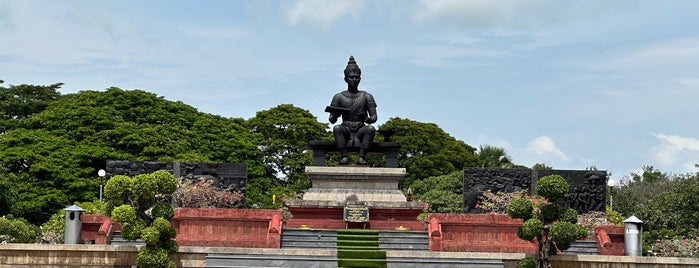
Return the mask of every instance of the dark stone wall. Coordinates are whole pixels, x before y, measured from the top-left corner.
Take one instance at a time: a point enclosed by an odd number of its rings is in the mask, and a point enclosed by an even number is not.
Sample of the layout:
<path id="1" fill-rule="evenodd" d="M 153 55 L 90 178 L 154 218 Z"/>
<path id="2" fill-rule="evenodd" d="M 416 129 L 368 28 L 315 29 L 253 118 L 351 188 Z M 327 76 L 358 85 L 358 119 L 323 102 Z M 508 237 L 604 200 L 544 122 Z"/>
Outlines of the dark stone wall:
<path id="1" fill-rule="evenodd" d="M 538 178 L 553 174 L 562 176 L 570 185 L 568 198 L 565 203 L 570 207 L 575 208 L 578 212 L 601 211 L 605 211 L 606 197 L 607 171 L 593 171 L 571 170 L 538 170 Z"/>
<path id="2" fill-rule="evenodd" d="M 244 197 L 246 193 L 247 165 L 243 163 L 205 163 L 183 162 L 159 162 L 141 161 L 119 160 L 111 160 L 107 162 L 105 170 L 108 178 L 114 175 L 121 175 L 134 176 L 140 174 L 151 173 L 160 170 L 166 170 L 173 174 L 175 178 L 186 178 L 195 180 L 201 178 L 213 181 L 214 184 L 222 189 L 229 189 L 239 191 Z"/>
<path id="3" fill-rule="evenodd" d="M 482 213 L 475 206 L 484 191 L 499 192 L 513 192 L 523 190 L 528 190 L 529 194 L 534 194 L 536 186 L 536 181 L 543 176 L 554 174 L 559 175 L 566 179 L 570 187 L 568 199 L 565 201 L 565 205 L 575 209 L 580 213 L 584 213 L 592 211 L 604 211 L 606 200 L 606 189 L 607 175 L 606 171 L 560 170 L 505 169 L 477 168 L 468 168 L 464 170 L 464 211 L 468 213 Z"/>

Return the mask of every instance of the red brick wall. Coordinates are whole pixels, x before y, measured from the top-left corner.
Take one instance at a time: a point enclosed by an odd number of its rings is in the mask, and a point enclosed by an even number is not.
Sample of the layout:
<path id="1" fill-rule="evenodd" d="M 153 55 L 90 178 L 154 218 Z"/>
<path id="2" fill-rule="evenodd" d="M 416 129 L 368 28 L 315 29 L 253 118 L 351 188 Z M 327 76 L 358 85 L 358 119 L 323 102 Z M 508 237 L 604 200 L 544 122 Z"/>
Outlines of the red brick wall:
<path id="1" fill-rule="evenodd" d="M 212 208 L 177 208 L 171 223 L 178 230 L 176 239 L 179 245 L 184 246 L 246 247 L 251 248 L 280 248 L 281 218 L 282 214 L 281 210 L 216 209 Z M 82 240 L 94 240 L 99 244 L 106 244 L 110 242 L 112 233 L 119 229 L 118 224 L 113 224 L 106 216 L 98 215 L 82 215 Z"/>
<path id="2" fill-rule="evenodd" d="M 81 217 L 81 243 L 86 243 L 83 241 L 90 240 L 96 242 L 98 239 L 98 232 L 101 226 L 108 218 L 108 217 L 104 215 L 94 214 L 82 214 Z"/>
<path id="3" fill-rule="evenodd" d="M 598 250 L 601 255 L 609 255 L 624 256 L 624 227 L 609 225 L 605 226 L 599 226 L 595 227 L 596 240 L 598 245 Z M 609 247 L 604 247 L 601 243 L 601 239 L 606 240 L 599 236 L 599 234 L 606 234 L 610 243 Z"/>
<path id="4" fill-rule="evenodd" d="M 236 209 L 190 208 L 176 208 L 172 224 L 178 230 L 176 239 L 179 245 L 184 246 L 242 247 L 255 248 L 279 248 L 280 234 L 277 230 L 281 227 L 270 228 L 270 223 L 275 215 L 280 219 L 282 210 L 258 210 Z M 277 219 L 278 225 L 282 224 Z"/>
<path id="5" fill-rule="evenodd" d="M 318 229 L 344 229 L 346 226 L 343 217 L 344 207 L 289 207 L 289 212 L 294 216 L 286 221 L 286 228 L 300 228 L 304 225 L 311 228 Z M 365 223 L 347 223 L 349 229 L 358 228 L 363 228 L 377 230 L 393 230 L 402 226 L 411 230 L 421 231 L 425 229 L 423 225 L 417 218 L 422 209 L 398 209 L 370 208 L 369 222 Z"/>
<path id="6" fill-rule="evenodd" d="M 521 240 L 516 234 L 518 227 L 522 225 L 522 219 L 511 219 L 505 215 L 485 214 L 430 214 L 428 217 L 428 222 L 436 227 L 431 227 L 430 238 L 431 250 L 439 250 L 441 244 L 441 251 L 464 252 L 490 252 L 513 253 L 536 253 L 536 244 L 532 242 Z M 433 231 L 441 229 L 441 236 L 439 236 Z"/>

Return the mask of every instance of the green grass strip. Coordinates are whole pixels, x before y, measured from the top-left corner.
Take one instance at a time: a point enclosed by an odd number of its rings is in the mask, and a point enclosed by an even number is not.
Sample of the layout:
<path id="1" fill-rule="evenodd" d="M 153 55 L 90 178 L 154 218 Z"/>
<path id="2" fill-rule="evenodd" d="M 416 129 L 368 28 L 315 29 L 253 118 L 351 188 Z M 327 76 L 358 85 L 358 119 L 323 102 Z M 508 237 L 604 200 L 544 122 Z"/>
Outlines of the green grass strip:
<path id="1" fill-rule="evenodd" d="M 386 252 L 382 250 L 337 250 L 337 257 L 343 259 L 386 259 Z"/>
<path id="2" fill-rule="evenodd" d="M 376 246 L 337 246 L 337 250 L 339 251 L 340 250 L 380 250 L 380 248 Z"/>
<path id="3" fill-rule="evenodd" d="M 387 266 L 385 251 L 379 248 L 379 232 L 376 230 L 354 229 L 337 230 L 337 251 L 338 267 L 373 268 L 386 268 Z"/>
<path id="4" fill-rule="evenodd" d="M 358 235 L 363 234 L 370 234 L 377 235 L 379 234 L 378 230 L 358 229 L 341 229 L 337 230 L 337 235 L 344 234 Z"/>
<path id="5" fill-rule="evenodd" d="M 337 246 L 340 247 L 376 247 L 378 250 L 379 245 L 379 241 L 360 241 L 348 240 L 345 240 L 341 241 L 337 241 Z"/>
<path id="6" fill-rule="evenodd" d="M 345 268 L 387 268 L 387 263 L 385 259 L 380 260 L 374 259 L 338 259 L 338 267 Z"/>

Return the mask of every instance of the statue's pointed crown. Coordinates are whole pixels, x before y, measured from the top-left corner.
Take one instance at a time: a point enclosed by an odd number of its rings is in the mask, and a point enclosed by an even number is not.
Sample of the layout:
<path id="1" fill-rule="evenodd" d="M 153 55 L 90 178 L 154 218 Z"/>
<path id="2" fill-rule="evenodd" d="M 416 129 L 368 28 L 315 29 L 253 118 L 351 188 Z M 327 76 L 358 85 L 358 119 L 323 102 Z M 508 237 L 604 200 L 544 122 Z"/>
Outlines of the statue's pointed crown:
<path id="1" fill-rule="evenodd" d="M 350 56 L 346 67 L 344 71 L 345 76 L 346 76 L 352 71 L 356 71 L 360 74 L 361 74 L 361 70 L 358 66 L 353 56 Z"/>

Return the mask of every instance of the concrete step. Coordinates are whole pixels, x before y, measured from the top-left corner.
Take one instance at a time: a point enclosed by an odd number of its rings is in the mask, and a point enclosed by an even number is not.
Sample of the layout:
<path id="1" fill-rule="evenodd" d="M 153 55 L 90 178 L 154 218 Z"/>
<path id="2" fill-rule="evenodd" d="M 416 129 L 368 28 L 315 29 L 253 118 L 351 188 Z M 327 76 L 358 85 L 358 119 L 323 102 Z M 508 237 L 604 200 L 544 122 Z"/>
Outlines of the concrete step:
<path id="1" fill-rule="evenodd" d="M 379 234 L 379 240 L 380 248 L 387 250 L 428 250 L 429 248 L 428 236 L 426 232 L 406 231 L 380 231 Z"/>
<path id="2" fill-rule="evenodd" d="M 453 267 L 468 268 L 504 268 L 504 263 L 502 260 L 486 259 L 443 258 L 428 258 L 406 257 L 387 257 L 388 268 L 449 268 Z"/>
<path id="3" fill-rule="evenodd" d="M 314 256 L 304 255 L 306 256 L 292 255 L 256 254 L 210 254 L 205 257 L 206 267 L 224 268 L 243 267 L 249 268 L 258 267 L 284 267 L 293 268 L 300 267 L 316 268 L 337 267 L 337 258 L 334 256 Z"/>
<path id="4" fill-rule="evenodd" d="M 132 241 L 124 239 L 121 235 L 120 231 L 115 231 L 112 238 L 111 243 L 113 245 L 145 245 L 145 241 L 144 243 L 143 240 L 139 239 L 135 241 Z"/>
<path id="5" fill-rule="evenodd" d="M 206 267 L 213 268 L 253 268 L 268 267 L 305 268 L 324 268 L 337 267 L 337 260 L 336 256 L 295 255 L 286 253 L 288 254 L 212 254 L 206 255 Z M 449 268 L 453 267 L 470 268 L 504 268 L 504 261 L 497 259 L 461 258 L 450 258 L 410 256 L 410 253 L 394 253 L 393 255 L 386 258 L 388 268 Z"/>
<path id="6" fill-rule="evenodd" d="M 337 234 L 336 230 L 314 229 L 284 229 L 282 233 L 281 244 L 281 248 L 335 248 L 337 241 Z M 386 250 L 428 250 L 428 236 L 426 232 L 410 231 L 385 231 L 379 231 L 379 248 Z"/>
<path id="7" fill-rule="evenodd" d="M 579 240 L 572 243 L 570 248 L 566 250 L 561 252 L 562 254 L 581 255 L 597 255 L 599 254 L 596 242 L 594 241 L 581 241 Z"/>

